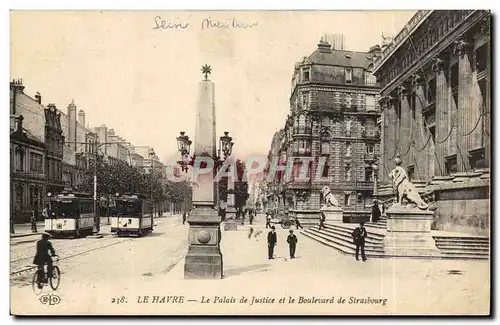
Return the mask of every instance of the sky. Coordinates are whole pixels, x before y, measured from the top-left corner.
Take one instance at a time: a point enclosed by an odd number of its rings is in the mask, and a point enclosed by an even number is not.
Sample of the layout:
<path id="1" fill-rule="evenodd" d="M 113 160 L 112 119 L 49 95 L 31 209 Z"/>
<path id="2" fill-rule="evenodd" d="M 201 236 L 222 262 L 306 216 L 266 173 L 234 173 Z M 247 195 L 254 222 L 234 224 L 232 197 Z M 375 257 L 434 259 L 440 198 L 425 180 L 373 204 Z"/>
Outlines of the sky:
<path id="1" fill-rule="evenodd" d="M 11 64 L 10 79 L 22 78 L 27 94 L 33 96 L 39 90 L 43 104 L 53 103 L 64 112 L 73 98 L 78 108 L 85 110 L 87 123 L 92 127 L 104 124 L 133 144 L 152 146 L 161 160 L 168 163 L 178 161 L 176 138 L 182 130 L 194 140 L 198 82 L 203 79 L 200 67 L 206 63 L 212 66 L 211 80 L 215 83 L 217 138 L 227 130 L 234 140 L 233 155 L 242 159 L 252 155 L 267 155 L 273 134 L 283 126 L 289 110 L 289 101 L 294 64 L 314 52 L 323 33 L 345 34 L 348 50 L 367 51 L 370 46 L 381 43 L 381 34 L 394 37 L 415 12 L 411 11 L 257 11 L 250 12 L 212 11 L 41 11 L 33 12 L 13 11 L 11 15 Z M 205 28 L 207 19 L 232 24 L 233 17 L 239 25 L 254 25 L 248 28 Z M 177 24 L 178 28 L 155 28 L 163 23 L 165 27 Z"/>

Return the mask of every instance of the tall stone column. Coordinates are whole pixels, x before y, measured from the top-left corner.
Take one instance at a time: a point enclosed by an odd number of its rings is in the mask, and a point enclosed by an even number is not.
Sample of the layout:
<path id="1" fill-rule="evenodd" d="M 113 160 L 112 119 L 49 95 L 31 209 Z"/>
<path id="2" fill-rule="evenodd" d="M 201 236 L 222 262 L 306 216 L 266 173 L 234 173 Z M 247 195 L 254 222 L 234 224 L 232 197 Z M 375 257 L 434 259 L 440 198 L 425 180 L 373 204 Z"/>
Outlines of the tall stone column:
<path id="1" fill-rule="evenodd" d="M 449 128 L 448 118 L 449 104 L 449 92 L 445 66 L 443 60 L 439 58 L 433 58 L 432 70 L 436 73 L 436 124 L 435 128 L 436 132 L 436 137 L 435 148 L 437 160 L 435 164 L 435 176 L 444 176 L 446 168 L 445 167 L 445 148 L 446 142 L 440 143 L 436 141 L 443 141 L 450 131 Z"/>
<path id="2" fill-rule="evenodd" d="M 468 155 L 471 148 L 468 140 L 469 136 L 464 135 L 469 132 L 474 126 L 473 124 L 475 121 L 473 111 L 472 85 L 473 87 L 471 60 L 470 46 L 465 39 L 463 39 L 456 42 L 455 52 L 459 55 L 459 74 L 458 97 L 457 126 L 457 166 L 458 172 L 465 172 L 471 169 Z"/>
<path id="3" fill-rule="evenodd" d="M 399 93 L 399 97 L 401 104 L 400 128 L 400 132 L 399 136 L 400 142 L 401 158 L 403 162 L 403 166 L 407 167 L 413 164 L 413 160 L 411 158 L 411 147 L 410 149 L 412 139 L 411 120 L 410 105 L 408 96 L 409 94 L 407 87 L 400 86 Z"/>
<path id="4" fill-rule="evenodd" d="M 196 184 L 193 189 L 193 212 L 188 216 L 189 230 L 189 249 L 185 259 L 185 265 L 184 272 L 185 278 L 222 278 L 223 272 L 223 266 L 222 255 L 220 249 L 221 234 L 220 227 L 221 218 L 215 209 L 213 172 L 209 172 L 198 176 L 195 180 Z M 199 157 L 207 154 L 214 157 L 216 149 L 215 132 L 215 115 L 214 92 L 214 85 L 210 80 L 206 79 L 199 83 L 199 88 L 196 123 L 196 132 L 194 148 L 194 156 Z"/>

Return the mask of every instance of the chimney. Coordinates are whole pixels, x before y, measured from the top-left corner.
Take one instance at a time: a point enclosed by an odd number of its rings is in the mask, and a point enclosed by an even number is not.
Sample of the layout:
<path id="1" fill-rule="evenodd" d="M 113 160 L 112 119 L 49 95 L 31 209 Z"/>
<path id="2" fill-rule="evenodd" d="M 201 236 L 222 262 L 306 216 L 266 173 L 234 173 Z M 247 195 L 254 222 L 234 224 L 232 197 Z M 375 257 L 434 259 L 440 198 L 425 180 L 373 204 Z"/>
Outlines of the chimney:
<path id="1" fill-rule="evenodd" d="M 76 133 L 77 129 L 76 126 L 76 114 L 77 108 L 74 102 L 74 100 L 72 100 L 72 101 L 68 106 L 67 110 L 68 120 L 68 135 L 67 140 L 68 138 L 69 147 L 76 151 Z"/>
<path id="2" fill-rule="evenodd" d="M 41 103 L 41 99 L 42 99 L 40 94 L 38 91 L 35 95 L 35 99 L 40 105 Z"/>
<path id="3" fill-rule="evenodd" d="M 323 37 L 323 41 L 328 43 L 332 46 L 332 50 L 344 51 L 347 50 L 347 46 L 344 34 L 326 33 Z"/>
<path id="4" fill-rule="evenodd" d="M 81 126 L 85 127 L 85 112 L 83 110 L 79 110 L 78 115 L 78 122 Z"/>
<path id="5" fill-rule="evenodd" d="M 326 53 L 331 54 L 332 52 L 331 47 L 332 46 L 328 43 L 322 38 L 318 44 L 318 49 L 320 53 Z"/>
<path id="6" fill-rule="evenodd" d="M 19 79 L 15 80 L 14 78 L 10 84 L 10 86 L 11 90 L 15 90 L 17 92 L 23 93 L 25 87 L 23 85 L 22 79 Z"/>

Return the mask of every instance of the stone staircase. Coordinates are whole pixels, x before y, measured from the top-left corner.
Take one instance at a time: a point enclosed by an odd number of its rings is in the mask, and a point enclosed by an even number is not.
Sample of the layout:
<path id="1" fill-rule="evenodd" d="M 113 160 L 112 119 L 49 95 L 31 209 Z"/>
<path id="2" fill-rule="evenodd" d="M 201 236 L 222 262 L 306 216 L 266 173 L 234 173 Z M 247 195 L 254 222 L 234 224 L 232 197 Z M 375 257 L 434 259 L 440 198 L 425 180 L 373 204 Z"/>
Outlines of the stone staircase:
<path id="1" fill-rule="evenodd" d="M 440 249 L 443 258 L 462 259 L 489 259 L 489 237 L 460 237 L 438 236 L 433 236 L 436 242 L 436 246 Z"/>
<path id="2" fill-rule="evenodd" d="M 351 255 L 355 255 L 355 245 L 353 242 L 351 234 L 356 225 L 357 224 L 334 224 L 326 222 L 326 229 L 319 230 L 317 226 L 303 230 L 302 234 L 327 246 L 331 247 L 344 254 Z M 384 235 L 380 233 L 379 225 L 375 225 L 367 223 L 365 225 L 367 232 L 367 237 L 365 241 L 365 253 L 367 257 L 385 257 L 384 252 Z"/>
<path id="3" fill-rule="evenodd" d="M 436 242 L 436 246 L 440 249 L 441 255 L 432 258 L 446 259 L 479 260 L 489 260 L 489 237 L 458 236 L 438 235 L 440 236 L 433 236 Z M 319 230 L 317 226 L 306 229 L 300 232 L 305 236 L 322 244 L 330 247 L 343 254 L 355 256 L 355 245 L 352 240 L 351 234 L 354 228 L 358 226 L 357 224 L 336 224 L 326 222 L 326 229 Z M 365 243 L 365 253 L 368 258 L 378 258 L 389 257 L 384 251 L 384 239 L 386 231 L 387 222 L 387 218 L 382 218 L 376 223 L 366 222 L 365 227 L 367 230 L 367 237 Z"/>

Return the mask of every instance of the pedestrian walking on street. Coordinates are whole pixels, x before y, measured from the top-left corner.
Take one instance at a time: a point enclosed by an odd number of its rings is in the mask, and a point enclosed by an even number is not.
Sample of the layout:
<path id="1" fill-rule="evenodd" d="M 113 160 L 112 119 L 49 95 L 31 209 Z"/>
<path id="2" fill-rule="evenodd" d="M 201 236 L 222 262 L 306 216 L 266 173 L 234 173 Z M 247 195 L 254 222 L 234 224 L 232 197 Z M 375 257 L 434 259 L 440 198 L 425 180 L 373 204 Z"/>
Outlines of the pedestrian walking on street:
<path id="1" fill-rule="evenodd" d="M 297 217 L 295 217 L 295 221 L 296 229 L 298 230 L 299 228 L 303 229 L 303 228 L 300 223 Z"/>
<path id="2" fill-rule="evenodd" d="M 353 242 L 356 246 L 356 251 L 355 256 L 356 260 L 359 260 L 358 255 L 359 257 L 359 251 L 361 248 L 361 256 L 363 261 L 366 261 L 365 250 L 365 239 L 367 236 L 367 232 L 364 226 L 364 221 L 361 221 L 359 227 L 355 228 L 353 232 L 352 231 Z"/>
<path id="3" fill-rule="evenodd" d="M 325 214 L 322 212 L 321 211 L 320 217 L 319 230 L 323 229 L 321 228 L 326 229 L 325 225 L 324 224 L 324 223 L 326 219 Z"/>
<path id="4" fill-rule="evenodd" d="M 49 218 L 50 211 L 49 204 L 46 204 L 46 205 L 42 212 L 42 217 L 43 215 L 44 220 L 48 218 Z"/>
<path id="5" fill-rule="evenodd" d="M 271 221 L 271 214 L 270 216 L 269 212 L 267 212 L 266 219 L 266 230 L 269 226 L 269 228 L 272 228 Z"/>
<path id="6" fill-rule="evenodd" d="M 32 211 L 31 222 L 31 227 L 32 233 L 37 233 L 38 231 L 37 232 L 36 216 L 35 211 Z"/>
<path id="7" fill-rule="evenodd" d="M 275 232 L 275 227 L 273 226 L 272 225 L 271 230 L 268 234 L 267 238 L 268 244 L 268 259 L 274 259 L 274 249 L 277 244 L 277 236 Z"/>
<path id="8" fill-rule="evenodd" d="M 289 230 L 290 233 L 287 238 L 287 242 L 289 245 L 290 258 L 293 259 L 295 258 L 296 245 L 298 241 L 298 240 L 295 234 L 293 234 L 293 230 Z"/>
<path id="9" fill-rule="evenodd" d="M 187 218 L 187 214 L 188 213 L 184 212 L 182 218 L 182 222 L 184 226 L 185 223 Z"/>
<path id="10" fill-rule="evenodd" d="M 251 226 L 253 223 L 254 215 L 251 210 L 250 212 L 249 210 L 249 222 Z"/>

